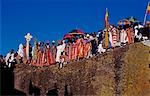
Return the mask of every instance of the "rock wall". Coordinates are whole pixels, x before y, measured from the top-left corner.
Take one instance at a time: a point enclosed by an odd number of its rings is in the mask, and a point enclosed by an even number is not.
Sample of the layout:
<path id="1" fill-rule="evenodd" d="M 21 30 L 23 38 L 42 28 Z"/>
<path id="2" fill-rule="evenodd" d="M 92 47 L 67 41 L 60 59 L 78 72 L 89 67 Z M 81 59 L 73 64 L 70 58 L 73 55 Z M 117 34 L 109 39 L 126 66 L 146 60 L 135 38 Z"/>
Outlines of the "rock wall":
<path id="1" fill-rule="evenodd" d="M 150 47 L 145 46 L 142 44 L 133 44 L 135 45 L 131 45 L 129 49 L 125 54 L 123 67 L 122 72 L 122 77 L 123 79 L 121 81 L 122 87 L 123 91 L 122 89 L 122 95 L 125 96 L 150 96 Z"/>
<path id="2" fill-rule="evenodd" d="M 150 70 L 149 66 L 150 62 L 150 59 L 148 59 L 150 55 L 150 47 L 144 46 L 144 45 L 140 43 L 136 43 L 129 46 L 126 46 L 122 48 L 117 48 L 112 51 L 102 54 L 96 56 L 92 58 L 87 59 L 83 59 L 79 61 L 70 62 L 69 64 L 65 65 L 65 67 L 61 69 L 58 68 L 58 65 L 51 65 L 53 66 L 39 68 L 23 64 L 17 64 L 15 70 L 14 69 L 15 78 L 14 80 L 15 88 L 24 92 L 28 95 L 29 95 L 29 85 L 32 81 L 32 85 L 37 87 L 41 90 L 40 91 L 41 96 L 44 96 L 49 90 L 56 89 L 59 91 L 57 92 L 59 96 L 65 96 L 63 95 L 70 96 L 75 95 L 82 96 L 80 95 L 89 96 L 93 95 L 96 96 L 150 96 Z"/>

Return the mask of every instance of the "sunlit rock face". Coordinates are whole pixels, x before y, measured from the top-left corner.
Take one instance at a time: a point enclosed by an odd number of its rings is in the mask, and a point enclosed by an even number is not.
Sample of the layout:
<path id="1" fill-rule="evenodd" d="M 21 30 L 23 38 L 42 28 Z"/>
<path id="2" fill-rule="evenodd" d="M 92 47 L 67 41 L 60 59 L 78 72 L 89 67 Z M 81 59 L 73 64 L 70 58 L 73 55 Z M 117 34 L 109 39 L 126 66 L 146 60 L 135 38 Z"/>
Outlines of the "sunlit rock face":
<path id="1" fill-rule="evenodd" d="M 43 96 L 49 93 L 50 94 L 62 96 L 73 96 L 71 95 L 77 96 L 75 95 L 82 96 L 92 96 L 90 95 L 99 96 L 150 96 L 150 70 L 149 66 L 150 62 L 150 47 L 146 46 L 141 43 L 136 43 L 121 48 L 117 48 L 112 51 L 102 54 L 100 54 L 94 57 L 87 59 L 83 59 L 79 61 L 77 61 L 71 62 L 61 69 L 59 69 L 58 65 L 54 65 L 47 67 L 40 68 L 34 67 L 29 65 L 21 64 L 16 65 L 16 67 L 14 71 L 14 80 L 15 88 L 26 93 L 27 95 L 31 94 L 35 94 L 34 93 L 30 93 L 31 89 L 29 86 L 32 86 L 32 89 L 37 88 L 40 90 L 40 95 Z"/>

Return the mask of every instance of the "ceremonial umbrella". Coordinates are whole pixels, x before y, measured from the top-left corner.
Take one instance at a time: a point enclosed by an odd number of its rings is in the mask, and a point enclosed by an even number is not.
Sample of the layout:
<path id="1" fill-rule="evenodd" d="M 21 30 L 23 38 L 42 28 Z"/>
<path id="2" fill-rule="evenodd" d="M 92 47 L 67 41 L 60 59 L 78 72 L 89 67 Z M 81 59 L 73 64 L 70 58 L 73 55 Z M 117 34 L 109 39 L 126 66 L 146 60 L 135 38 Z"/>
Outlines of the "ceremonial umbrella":
<path id="1" fill-rule="evenodd" d="M 69 34 L 76 35 L 84 35 L 84 32 L 78 29 L 74 29 L 76 30 L 71 30 L 73 31 L 69 32 Z"/>
<path id="2" fill-rule="evenodd" d="M 64 39 L 71 39 L 76 37 L 71 34 L 65 34 L 63 38 Z"/>
<path id="3" fill-rule="evenodd" d="M 125 18 L 131 22 L 136 23 L 134 22 L 139 22 L 135 17 L 131 16 L 127 18 Z"/>

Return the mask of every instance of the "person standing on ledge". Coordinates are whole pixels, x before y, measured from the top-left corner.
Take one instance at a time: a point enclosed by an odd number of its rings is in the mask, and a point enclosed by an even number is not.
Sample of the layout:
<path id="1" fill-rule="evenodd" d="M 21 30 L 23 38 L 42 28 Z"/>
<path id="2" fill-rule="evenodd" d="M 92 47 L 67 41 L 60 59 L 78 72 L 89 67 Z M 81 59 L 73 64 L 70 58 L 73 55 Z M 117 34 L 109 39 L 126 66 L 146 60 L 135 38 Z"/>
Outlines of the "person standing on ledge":
<path id="1" fill-rule="evenodd" d="M 57 48 L 56 61 L 58 63 L 60 63 L 60 60 L 61 52 L 65 51 L 64 50 L 66 45 L 64 41 L 60 41 L 59 39 Z"/>
<path id="2" fill-rule="evenodd" d="M 46 66 L 50 65 L 51 61 L 51 54 L 49 41 L 47 41 L 45 47 L 46 45 L 45 53 L 46 51 L 46 65 L 45 63 Z"/>
<path id="3" fill-rule="evenodd" d="M 32 35 L 29 33 L 27 33 L 26 37 L 25 35 L 26 43 L 26 50 L 27 60 L 29 60 L 29 43 L 32 38 Z"/>
<path id="4" fill-rule="evenodd" d="M 57 49 L 55 43 L 55 41 L 52 41 L 52 44 L 50 49 L 51 55 L 51 63 L 49 64 L 55 64 L 56 62 L 56 55 Z"/>

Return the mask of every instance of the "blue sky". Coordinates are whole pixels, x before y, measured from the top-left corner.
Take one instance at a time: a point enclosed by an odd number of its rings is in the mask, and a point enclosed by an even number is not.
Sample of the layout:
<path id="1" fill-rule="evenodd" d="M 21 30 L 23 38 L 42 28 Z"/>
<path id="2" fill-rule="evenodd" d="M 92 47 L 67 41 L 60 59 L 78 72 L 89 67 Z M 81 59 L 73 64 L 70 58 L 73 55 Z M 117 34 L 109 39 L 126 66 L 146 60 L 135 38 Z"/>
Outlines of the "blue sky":
<path id="1" fill-rule="evenodd" d="M 13 48 L 13 49 L 17 50 L 19 44 L 21 43 L 25 43 L 25 41 L 24 36 L 25 36 L 27 32 L 29 32 L 40 41 L 44 41 L 48 40 L 50 41 L 55 40 L 62 39 L 63 35 L 73 29 L 78 28 L 82 29 L 86 32 L 93 32 L 103 28 L 104 22 L 105 9 L 108 8 L 109 14 L 109 20 L 111 24 L 117 24 L 118 21 L 129 16 L 133 16 L 143 22 L 144 15 L 146 10 L 148 0 L 1 0 L 1 11 L 0 22 L 1 20 L 0 27 L 0 54 L 5 54 L 10 51 L 9 50 Z"/>

